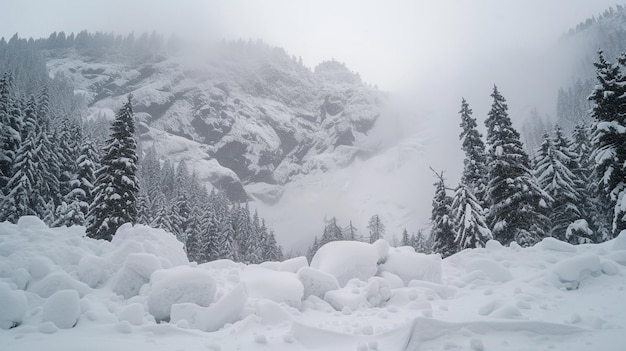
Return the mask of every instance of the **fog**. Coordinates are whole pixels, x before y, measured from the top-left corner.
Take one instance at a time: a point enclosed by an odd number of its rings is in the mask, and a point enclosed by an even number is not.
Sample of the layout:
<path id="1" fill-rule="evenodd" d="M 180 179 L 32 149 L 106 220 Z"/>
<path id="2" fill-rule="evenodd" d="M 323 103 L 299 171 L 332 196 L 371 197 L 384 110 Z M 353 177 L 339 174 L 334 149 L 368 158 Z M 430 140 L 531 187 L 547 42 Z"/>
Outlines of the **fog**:
<path id="1" fill-rule="evenodd" d="M 79 0 L 29 0 L 6 2 L 0 15 L 0 35 L 9 38 L 17 31 L 21 37 L 47 37 L 52 31 L 78 32 L 84 29 L 122 34 L 157 31 L 164 34 L 175 33 L 191 42 L 200 44 L 217 40 L 260 39 L 272 45 L 283 47 L 289 54 L 301 57 L 305 65 L 313 67 L 324 60 L 334 58 L 361 75 L 364 81 L 390 93 L 391 109 L 379 122 L 374 133 L 383 149 L 394 147 L 402 140 L 418 134 L 422 141 L 419 171 L 413 170 L 416 178 L 412 184 L 400 184 L 402 192 L 420 194 L 414 220 L 397 222 L 413 226 L 424 226 L 429 217 L 433 178 L 429 175 L 428 166 L 446 171 L 450 186 L 455 186 L 462 166 L 462 155 L 458 138 L 460 101 L 463 96 L 467 99 L 481 127 L 491 104 L 490 94 L 495 83 L 507 100 L 512 118 L 518 127 L 531 109 L 536 108 L 542 116 L 554 116 L 556 94 L 559 87 L 570 83 L 573 65 L 578 64 L 557 43 L 560 37 L 575 25 L 613 5 L 615 0 L 537 0 L 515 1 L 511 0 L 351 1 L 238 0 L 224 1 L 201 1 L 185 0 L 173 2 L 142 0 L 83 1 Z M 316 204 L 321 208 L 337 199 L 320 199 Z M 349 211 L 328 205 L 341 213 Z"/>

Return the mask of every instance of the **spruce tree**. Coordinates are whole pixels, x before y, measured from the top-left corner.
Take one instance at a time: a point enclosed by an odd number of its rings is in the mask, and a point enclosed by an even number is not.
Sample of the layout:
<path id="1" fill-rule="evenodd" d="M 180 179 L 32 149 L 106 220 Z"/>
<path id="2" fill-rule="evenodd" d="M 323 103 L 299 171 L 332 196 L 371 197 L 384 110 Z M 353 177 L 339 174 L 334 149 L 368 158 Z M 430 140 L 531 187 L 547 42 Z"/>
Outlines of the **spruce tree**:
<path id="1" fill-rule="evenodd" d="M 484 216 L 484 210 L 472 192 L 465 184 L 461 183 L 456 190 L 451 207 L 451 215 L 456 234 L 454 239 L 455 247 L 458 251 L 468 248 L 473 248 L 484 247 L 486 242 L 493 237 L 485 221 Z"/>
<path id="2" fill-rule="evenodd" d="M 452 197 L 448 196 L 443 173 L 436 174 L 438 180 L 435 184 L 435 194 L 432 203 L 431 226 L 431 235 L 434 239 L 434 252 L 441 254 L 444 258 L 456 253 L 458 249 L 455 244 L 455 233 L 451 216 Z"/>
<path id="3" fill-rule="evenodd" d="M 461 179 L 461 183 L 465 185 L 474 195 L 479 202 L 481 206 L 485 205 L 486 178 L 487 172 L 485 146 L 482 140 L 482 135 L 478 132 L 477 127 L 476 119 L 472 117 L 472 112 L 466 100 L 462 98 L 462 104 L 460 112 L 461 120 L 460 126 L 462 131 L 459 137 L 462 142 L 462 148 L 465 154 L 464 167 Z"/>
<path id="4" fill-rule="evenodd" d="M 401 240 L 401 245 L 404 246 L 410 246 L 411 244 L 409 235 L 407 229 L 405 228 L 402 233 Z"/>
<path id="5" fill-rule="evenodd" d="M 550 200 L 549 196 L 539 187 L 531 170 L 529 157 L 524 150 L 520 139 L 520 135 L 514 128 L 508 114 L 508 107 L 504 98 L 495 85 L 492 93 L 493 103 L 485 122 L 487 129 L 488 159 L 489 163 L 487 191 L 487 201 L 489 206 L 488 221 L 495 239 L 506 245 L 516 240 L 521 246 L 531 246 L 546 235 L 548 220 L 545 214 Z"/>
<path id="6" fill-rule="evenodd" d="M 572 151 L 577 157 L 579 167 L 576 173 L 582 184 L 578 191 L 581 195 L 581 209 L 583 217 L 588 219 L 590 227 L 594 234 L 591 242 L 597 243 L 608 240 L 611 231 L 612 211 L 610 204 L 606 201 L 600 189 L 600 185 L 595 175 L 595 163 L 592 158 L 593 148 L 590 137 L 589 127 L 583 124 L 578 124 L 573 131 L 573 138 Z"/>
<path id="7" fill-rule="evenodd" d="M 94 200 L 90 206 L 88 217 L 87 234 L 90 238 L 111 240 L 118 228 L 125 223 L 135 223 L 137 219 L 137 208 L 136 199 L 139 189 L 139 185 L 137 177 L 137 149 L 134 137 L 135 129 L 131 98 L 129 94 L 128 100 L 116 115 L 116 117 L 111 126 L 111 136 L 107 142 L 101 162 L 101 167 L 97 172 L 97 177 L 94 191 L 95 195 Z"/>
<path id="8" fill-rule="evenodd" d="M 385 227 L 381 220 L 379 215 L 375 215 L 371 216 L 367 227 L 370 235 L 369 239 L 370 243 L 372 243 L 380 239 L 382 239 L 385 233 Z"/>
<path id="9" fill-rule="evenodd" d="M 20 132 L 22 128 L 22 118 L 20 109 L 17 107 L 16 102 L 11 96 L 11 75 L 7 73 L 0 78 L 0 189 L 6 196 L 11 189 L 7 188 L 7 184 L 13 175 L 15 157 L 21 141 L 21 137 Z"/>
<path id="10" fill-rule="evenodd" d="M 535 173 L 541 188 L 551 197 L 549 216 L 551 229 L 549 235 L 563 241 L 569 241 L 576 244 L 580 242 L 577 238 L 566 238 L 567 227 L 576 220 L 583 218 L 579 205 L 582 201 L 581 194 L 577 191 L 583 186 L 575 171 L 578 170 L 577 158 L 571 149 L 571 143 L 563 134 L 562 130 L 557 126 L 554 132 L 554 137 L 551 139 L 548 133 L 544 133 L 544 139 L 537 153 L 536 169 Z"/>
<path id="11" fill-rule="evenodd" d="M 603 52 L 598 52 L 598 61 L 594 63 L 598 83 L 589 98 L 593 105 L 591 114 L 594 121 L 592 127 L 594 150 L 593 158 L 596 164 L 596 174 L 600 187 L 601 201 L 608 203 L 612 210 L 612 236 L 619 234 L 626 226 L 626 135 L 624 131 L 626 124 L 625 92 L 626 76 L 622 73 L 620 68 L 626 64 L 626 55 L 622 55 L 619 59 L 619 64 L 611 64 L 604 59 Z"/>

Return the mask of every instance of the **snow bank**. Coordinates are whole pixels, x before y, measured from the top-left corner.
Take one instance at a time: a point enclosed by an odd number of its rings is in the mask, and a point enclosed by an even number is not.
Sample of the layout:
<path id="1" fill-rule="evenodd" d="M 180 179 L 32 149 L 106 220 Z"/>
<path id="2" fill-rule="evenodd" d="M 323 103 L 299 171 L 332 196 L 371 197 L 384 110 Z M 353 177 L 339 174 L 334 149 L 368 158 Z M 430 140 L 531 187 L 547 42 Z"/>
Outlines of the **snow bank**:
<path id="1" fill-rule="evenodd" d="M 298 270 L 297 275 L 301 282 L 304 288 L 304 299 L 312 295 L 321 298 L 323 298 L 326 292 L 339 289 L 339 285 L 336 278 L 332 275 L 323 271 L 309 267 L 303 267 Z"/>
<path id="2" fill-rule="evenodd" d="M 298 277 L 295 273 L 278 271 L 264 268 L 257 265 L 250 265 L 245 267 L 240 276 L 241 281 L 244 283 L 250 298 L 268 299 L 277 302 L 284 302 L 293 307 L 299 307 L 304 293 L 304 288 Z"/>
<path id="3" fill-rule="evenodd" d="M 614 240 L 613 246 L 614 250 L 626 250 L 626 230 L 622 230 L 620 233 Z"/>
<path id="4" fill-rule="evenodd" d="M 183 266 L 179 266 L 174 268 L 158 270 L 153 273 L 150 278 L 150 290 L 147 303 L 149 313 L 153 315 L 157 321 L 170 319 L 170 312 L 172 305 L 182 303 L 193 303 L 200 306 L 207 307 L 213 302 L 216 291 L 216 282 L 210 273 L 205 270 L 195 267 Z"/>
<path id="5" fill-rule="evenodd" d="M 77 323 L 80 312 L 80 298 L 78 293 L 74 290 L 62 290 L 55 293 L 47 299 L 43 307 L 43 315 L 42 313 L 43 322 L 52 322 L 57 327 L 61 329 L 69 329 L 74 327 Z"/>
<path id="6" fill-rule="evenodd" d="M 64 271 L 59 271 L 57 272 L 51 273 L 41 280 L 34 282 L 28 286 L 27 291 L 35 293 L 44 298 L 47 298 L 51 296 L 55 293 L 62 290 L 75 290 L 81 297 L 91 290 L 87 285 L 77 280 Z"/>
<path id="7" fill-rule="evenodd" d="M 389 250 L 388 256 L 386 262 L 379 267 L 380 272 L 388 272 L 400 277 L 405 285 L 412 280 L 422 280 L 437 283 L 441 283 L 442 279 L 442 261 L 440 255 L 428 255 L 420 253 L 416 253 L 411 247 L 401 247 Z"/>
<path id="8" fill-rule="evenodd" d="M 340 286 L 345 286 L 350 279 L 356 278 L 362 280 L 366 280 L 375 275 L 377 271 L 377 265 L 381 257 L 382 249 L 385 246 L 381 244 L 374 245 L 366 243 L 353 241 L 333 241 L 322 246 L 316 253 L 311 262 L 311 267 L 328 273 L 334 276 L 337 280 Z"/>
<path id="9" fill-rule="evenodd" d="M 576 247 L 569 243 L 561 241 L 552 237 L 546 237 L 540 242 L 534 246 L 544 250 L 549 250 L 563 252 L 569 252 L 571 253 L 576 252 Z"/>

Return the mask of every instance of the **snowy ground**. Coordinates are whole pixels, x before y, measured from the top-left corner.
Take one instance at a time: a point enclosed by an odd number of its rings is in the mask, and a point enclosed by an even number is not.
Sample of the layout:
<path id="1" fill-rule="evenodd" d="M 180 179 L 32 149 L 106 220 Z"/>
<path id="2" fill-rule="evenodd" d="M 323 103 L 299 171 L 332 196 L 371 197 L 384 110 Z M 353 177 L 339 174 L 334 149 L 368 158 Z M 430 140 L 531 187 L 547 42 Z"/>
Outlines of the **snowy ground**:
<path id="1" fill-rule="evenodd" d="M 625 350 L 626 344 L 626 232 L 615 240 L 599 245 L 572 246 L 549 238 L 532 248 L 503 247 L 492 240 L 485 249 L 467 250 L 442 261 L 439 257 L 416 254 L 409 248 L 390 248 L 383 240 L 373 244 L 338 242 L 322 247 L 309 266 L 304 258 L 247 266 L 224 260 L 201 265 L 187 262 L 181 244 L 165 232 L 141 226 L 121 228 L 111 243 L 85 239 L 83 227 L 49 229 L 35 217 L 25 217 L 16 225 L 0 222 L 0 348 L 8 350 L 216 350 L 604 350 Z"/>

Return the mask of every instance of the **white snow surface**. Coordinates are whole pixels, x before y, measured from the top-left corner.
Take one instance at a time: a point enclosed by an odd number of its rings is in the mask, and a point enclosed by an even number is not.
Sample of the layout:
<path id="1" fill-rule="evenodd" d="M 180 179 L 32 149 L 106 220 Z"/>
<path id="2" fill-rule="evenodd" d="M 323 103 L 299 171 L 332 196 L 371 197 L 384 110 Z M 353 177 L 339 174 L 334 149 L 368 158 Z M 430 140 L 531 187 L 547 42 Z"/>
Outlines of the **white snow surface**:
<path id="1" fill-rule="evenodd" d="M 199 265 L 187 262 L 181 244 L 170 234 L 143 226 L 123 226 L 112 242 L 86 239 L 84 227 L 48 228 L 36 217 L 24 217 L 16 224 L 0 223 L 0 346 L 8 350 L 140 350 L 411 350 L 586 350 L 621 351 L 626 343 L 626 249 L 623 234 L 617 239 L 601 244 L 565 245 L 549 240 L 530 248 L 504 247 L 493 241 L 486 248 L 466 250 L 442 260 L 437 256 L 417 256 L 406 248 L 390 248 L 381 256 L 384 243 L 356 245 L 343 243 L 314 259 L 310 269 L 301 258 L 276 264 L 274 269 L 222 260 Z M 363 270 L 348 269 L 343 273 L 348 281 L 341 286 L 332 283 L 334 276 L 320 267 L 335 267 L 338 260 L 331 251 L 350 257 L 367 259 L 368 276 L 361 276 Z M 409 265 L 416 264 L 415 270 L 428 270 L 422 265 L 429 260 L 439 261 L 433 268 L 439 280 L 410 275 Z M 406 269 L 399 269 L 400 262 L 406 262 Z M 123 280 L 133 289 L 124 289 Z"/>

